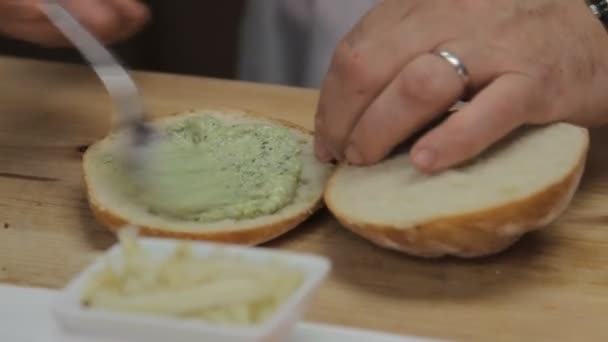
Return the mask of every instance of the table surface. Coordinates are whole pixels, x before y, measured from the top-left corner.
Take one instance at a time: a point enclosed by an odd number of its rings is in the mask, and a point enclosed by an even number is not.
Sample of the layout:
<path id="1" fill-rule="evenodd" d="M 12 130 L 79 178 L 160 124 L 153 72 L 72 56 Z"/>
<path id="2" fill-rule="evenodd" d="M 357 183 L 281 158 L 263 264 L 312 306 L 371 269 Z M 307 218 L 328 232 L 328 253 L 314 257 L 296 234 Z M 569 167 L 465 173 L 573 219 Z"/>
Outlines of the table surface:
<path id="1" fill-rule="evenodd" d="M 566 340 L 608 341 L 608 326 L 604 325 L 608 311 L 608 155 L 608 136 L 604 130 L 592 131 L 592 145 L 586 173 L 571 206 L 559 220 L 541 232 L 529 235 L 503 254 L 478 260 L 421 260 L 378 248 L 343 229 L 324 209 L 292 232 L 265 245 L 275 248 L 316 253 L 329 257 L 333 263 L 333 270 L 306 316 L 307 320 L 390 332 L 467 341 Z M 0 238 L 0 283 L 59 288 L 115 241 L 115 237 L 94 220 L 86 202 L 81 171 L 82 149 L 105 135 L 109 129 L 111 105 L 104 90 L 90 70 L 78 66 L 2 57 L 0 61 Z M 277 117 L 311 128 L 318 91 L 193 77 L 141 72 L 135 76 L 143 91 L 151 117 L 188 109 L 219 106 L 242 108 Z"/>

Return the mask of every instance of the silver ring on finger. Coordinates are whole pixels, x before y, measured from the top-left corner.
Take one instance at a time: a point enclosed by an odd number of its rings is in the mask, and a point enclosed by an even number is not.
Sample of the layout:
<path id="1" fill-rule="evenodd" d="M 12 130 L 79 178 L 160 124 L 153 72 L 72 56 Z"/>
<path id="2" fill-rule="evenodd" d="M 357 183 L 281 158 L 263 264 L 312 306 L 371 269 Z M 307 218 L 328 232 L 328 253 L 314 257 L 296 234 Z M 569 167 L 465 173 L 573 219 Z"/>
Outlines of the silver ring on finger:
<path id="1" fill-rule="evenodd" d="M 470 86 L 470 78 L 468 70 L 464 63 L 461 60 L 461 59 L 454 54 L 448 51 L 444 50 L 440 50 L 435 52 L 434 54 L 440 57 L 451 65 L 456 71 L 464 84 L 465 94 L 467 94 Z"/>

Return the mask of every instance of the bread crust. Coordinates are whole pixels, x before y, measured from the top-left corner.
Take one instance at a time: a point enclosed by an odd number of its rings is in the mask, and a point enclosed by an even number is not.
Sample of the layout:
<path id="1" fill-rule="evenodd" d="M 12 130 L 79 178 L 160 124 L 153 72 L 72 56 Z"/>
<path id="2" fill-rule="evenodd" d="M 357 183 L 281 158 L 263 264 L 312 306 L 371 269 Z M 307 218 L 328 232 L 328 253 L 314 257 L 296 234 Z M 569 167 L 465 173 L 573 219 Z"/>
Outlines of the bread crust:
<path id="1" fill-rule="evenodd" d="M 130 225 L 137 226 L 141 235 L 146 236 L 190 240 L 209 241 L 247 245 L 258 245 L 274 239 L 294 229 L 323 206 L 323 193 L 321 192 L 310 205 L 290 217 L 268 224 L 234 230 L 227 226 L 225 231 L 216 229 L 208 231 L 204 230 L 205 223 L 201 223 L 201 231 L 183 231 L 168 229 L 162 227 L 136 224 L 130 219 L 108 209 L 98 201 L 86 168 L 86 161 L 94 149 L 92 145 L 84 154 L 82 166 L 86 190 L 86 194 L 89 206 L 96 220 L 109 230 L 114 233 Z M 250 118 L 255 118 L 284 126 L 310 136 L 312 132 L 290 122 L 267 117 L 243 109 L 208 107 L 200 109 L 205 111 L 238 113 Z M 184 115 L 198 111 L 193 109 L 185 111 L 173 113 L 166 116 L 159 117 L 160 120 L 173 116 Z"/>
<path id="2" fill-rule="evenodd" d="M 464 258 L 471 258 L 492 255 L 507 249 L 528 232 L 540 229 L 554 221 L 569 205 L 584 173 L 589 143 L 588 132 L 585 146 L 577 163 L 572 170 L 559 181 L 523 199 L 503 205 L 465 214 L 442 217 L 405 227 L 401 226 L 374 224 L 353 220 L 345 213 L 341 212 L 328 194 L 334 190 L 333 185 L 335 178 L 339 176 L 339 169 L 334 172 L 327 185 L 325 195 L 325 203 L 328 208 L 345 228 L 381 247 L 424 258 L 437 258 L 445 256 L 454 256 Z"/>
<path id="3" fill-rule="evenodd" d="M 274 239 L 290 231 L 304 221 L 317 210 L 320 206 L 321 201 L 317 201 L 317 203 L 307 211 L 301 212 L 296 216 L 271 224 L 248 229 L 219 231 L 220 230 L 195 232 L 176 231 L 155 227 L 138 225 L 139 233 L 144 236 L 178 239 L 188 240 L 211 241 L 223 243 L 239 244 L 244 245 L 257 245 Z M 93 200 L 89 200 L 89 205 L 95 218 L 113 233 L 117 233 L 120 229 L 132 224 L 126 219 L 108 210 L 104 209 Z"/>

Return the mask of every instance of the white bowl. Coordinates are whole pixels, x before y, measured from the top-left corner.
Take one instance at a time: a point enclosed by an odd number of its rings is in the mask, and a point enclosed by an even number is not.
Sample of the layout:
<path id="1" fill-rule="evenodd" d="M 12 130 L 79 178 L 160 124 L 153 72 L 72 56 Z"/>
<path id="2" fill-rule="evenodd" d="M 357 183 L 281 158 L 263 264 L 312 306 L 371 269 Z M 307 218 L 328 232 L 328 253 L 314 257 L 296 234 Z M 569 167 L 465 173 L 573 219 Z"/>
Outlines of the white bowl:
<path id="1" fill-rule="evenodd" d="M 263 263 L 278 259 L 288 266 L 301 270 L 304 275 L 303 283 L 285 302 L 276 309 L 275 313 L 261 324 L 250 326 L 222 325 L 195 319 L 190 320 L 139 314 L 126 314 L 91 308 L 83 308 L 80 303 L 83 291 L 90 277 L 104 266 L 107 260 L 104 255 L 72 280 L 52 304 L 51 312 L 64 334 L 107 341 L 136 342 L 183 342 L 202 341 L 225 342 L 272 342 L 285 341 L 311 301 L 312 296 L 330 270 L 330 263 L 326 258 L 256 247 L 197 242 L 191 242 L 193 255 L 205 256 L 220 248 L 225 255 L 245 258 L 246 262 Z M 167 239 L 139 238 L 137 243 L 154 257 L 162 257 L 171 254 L 180 241 Z M 120 257 L 121 249 L 117 243 L 106 254 L 112 257 Z"/>

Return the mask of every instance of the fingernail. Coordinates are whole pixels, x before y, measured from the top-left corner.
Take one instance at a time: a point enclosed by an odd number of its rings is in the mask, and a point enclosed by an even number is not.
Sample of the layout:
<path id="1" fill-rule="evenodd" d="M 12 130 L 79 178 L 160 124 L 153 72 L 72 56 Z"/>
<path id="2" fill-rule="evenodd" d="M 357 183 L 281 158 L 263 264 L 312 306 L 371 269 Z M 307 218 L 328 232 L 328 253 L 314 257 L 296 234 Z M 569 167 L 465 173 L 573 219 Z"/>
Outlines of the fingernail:
<path id="1" fill-rule="evenodd" d="M 412 159 L 415 165 L 420 168 L 426 170 L 430 170 L 434 166 L 435 160 L 435 156 L 430 150 L 426 149 L 415 150 L 413 154 Z"/>
<path id="2" fill-rule="evenodd" d="M 354 145 L 351 145 L 347 148 L 346 153 L 346 157 L 347 161 L 355 165 L 360 164 L 363 162 L 363 158 L 361 154 L 358 150 Z"/>
<path id="3" fill-rule="evenodd" d="M 324 162 L 329 162 L 332 158 L 331 154 L 329 152 L 325 147 L 320 141 L 319 137 L 315 137 L 315 153 L 318 159 Z"/>

